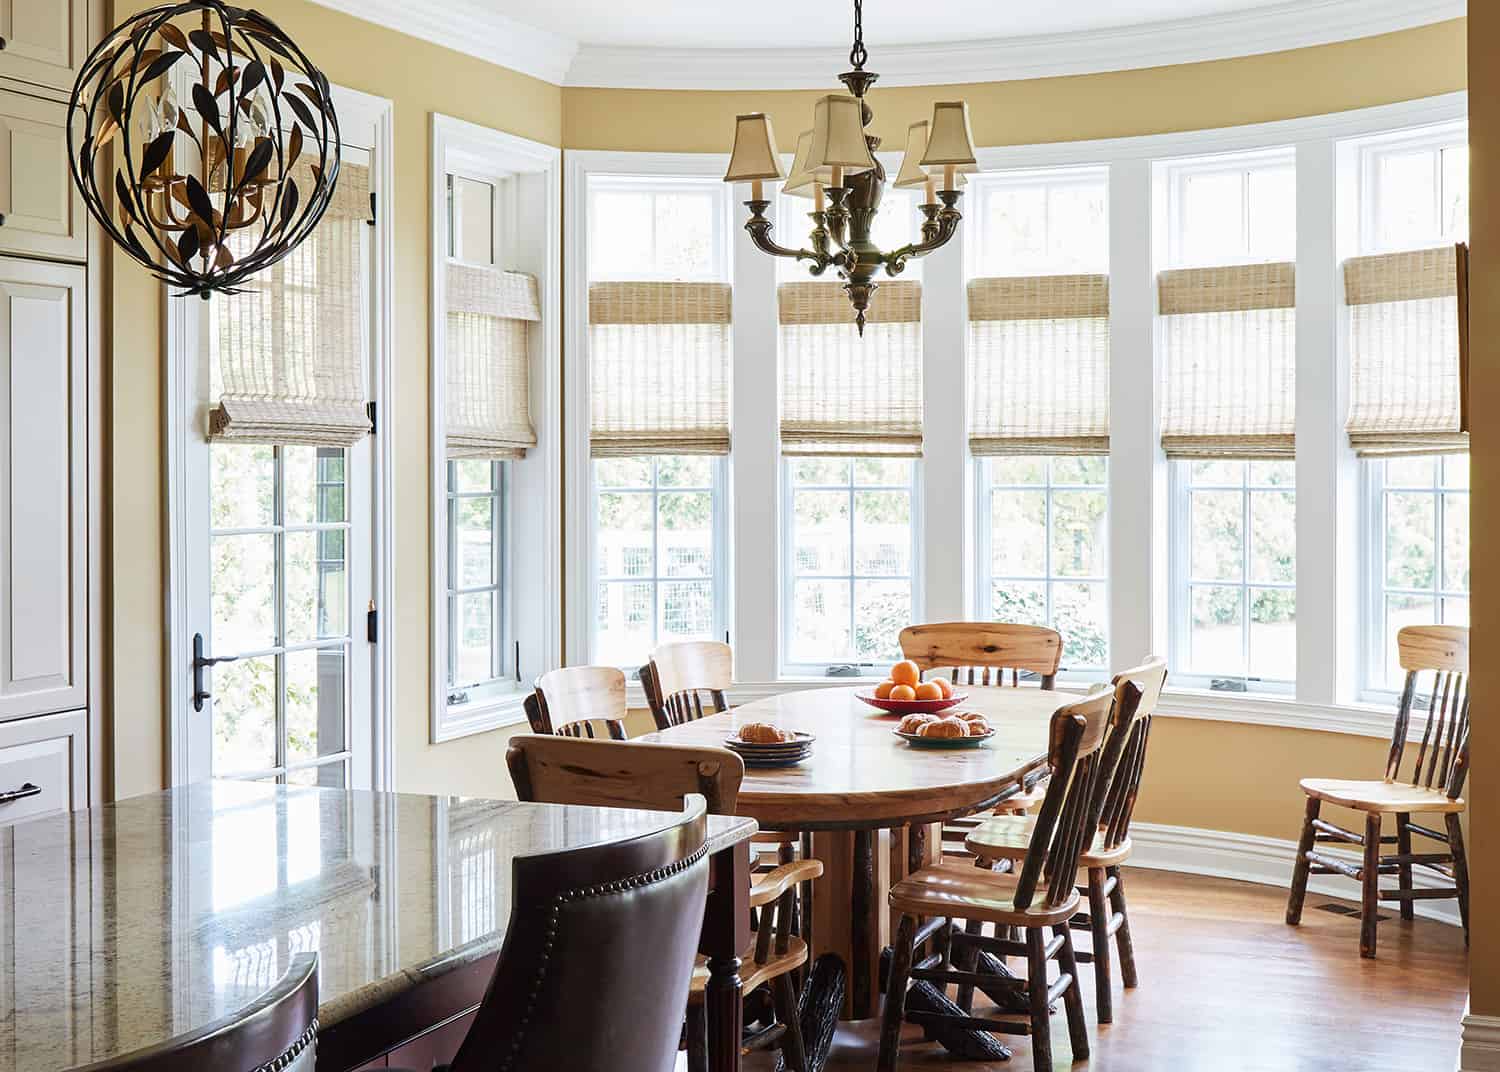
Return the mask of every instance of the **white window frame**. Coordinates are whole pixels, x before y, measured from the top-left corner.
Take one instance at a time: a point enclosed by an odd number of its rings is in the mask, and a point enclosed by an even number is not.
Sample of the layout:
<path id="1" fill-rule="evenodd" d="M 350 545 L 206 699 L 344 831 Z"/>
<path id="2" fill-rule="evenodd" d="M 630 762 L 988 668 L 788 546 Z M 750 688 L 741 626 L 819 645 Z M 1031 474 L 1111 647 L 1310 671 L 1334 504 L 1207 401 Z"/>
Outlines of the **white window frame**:
<path id="1" fill-rule="evenodd" d="M 515 659 L 516 641 L 511 632 L 515 611 L 512 598 L 512 583 L 510 465 L 508 460 L 490 459 L 492 489 L 482 492 L 461 492 L 454 488 L 452 479 L 458 459 L 448 459 L 447 497 L 445 599 L 440 610 L 446 617 L 446 657 L 441 667 L 446 682 L 448 708 L 462 712 L 472 704 L 492 702 L 514 692 L 517 685 L 518 668 Z M 461 682 L 452 679 L 452 671 L 457 663 L 457 644 L 453 634 L 458 623 L 460 597 L 486 591 L 495 592 L 495 633 L 491 645 L 491 677 L 479 682 Z M 491 533 L 492 583 L 467 587 L 453 583 L 459 569 L 457 545 L 452 536 L 454 518 L 461 499 L 492 498 Z"/>
<path id="2" fill-rule="evenodd" d="M 1266 259 L 1249 253 L 1250 223 L 1249 172 L 1257 169 L 1296 166 L 1296 146 L 1288 144 L 1264 149 L 1165 161 L 1158 166 L 1167 188 L 1167 243 L 1163 268 L 1176 268 L 1243 264 L 1265 263 Z M 1186 186 L 1189 178 L 1222 174 L 1239 174 L 1241 182 L 1241 209 L 1246 247 L 1242 252 L 1214 258 L 1211 263 L 1189 260 L 1184 251 Z"/>
<path id="3" fill-rule="evenodd" d="M 1072 583 L 1102 584 L 1109 601 L 1111 589 L 1109 562 L 1109 483 L 1106 457 L 1106 478 L 1104 484 L 1079 484 L 1057 483 L 1052 480 L 1052 463 L 1058 455 L 1034 455 L 1046 465 L 1046 480 L 1039 484 L 1012 484 L 993 486 L 990 481 L 993 458 L 981 457 L 975 459 L 975 503 L 976 535 L 975 604 L 981 619 L 990 620 L 993 603 L 992 586 L 997 583 L 1040 584 L 1044 589 L 1047 612 L 1045 624 L 1053 628 L 1052 585 Z M 1106 568 L 1102 576 L 1059 575 L 1054 572 L 1052 560 L 1053 496 L 1056 491 L 1102 491 L 1106 498 L 1104 555 Z M 1044 575 L 1035 577 L 995 577 L 992 571 L 992 497 L 1007 492 L 1043 493 L 1045 505 Z M 1106 647 L 1106 662 L 1101 666 L 1060 666 L 1057 677 L 1060 682 L 1087 682 L 1105 675 L 1112 664 L 1110 624 L 1107 616 L 1103 624 Z"/>
<path id="4" fill-rule="evenodd" d="M 658 541 L 660 529 L 657 523 L 661 496 L 678 491 L 699 492 L 701 487 L 662 487 L 654 456 L 641 456 L 653 462 L 653 486 L 600 488 L 595 479 L 597 459 L 591 459 L 588 467 L 590 487 L 590 548 L 595 548 L 594 524 L 598 516 L 598 494 L 621 491 L 625 494 L 650 494 L 652 507 L 652 570 L 650 575 L 632 578 L 600 578 L 598 571 L 598 556 L 591 551 L 588 571 L 590 600 L 597 599 L 600 584 L 632 581 L 651 584 L 652 590 L 653 647 L 662 642 L 660 588 L 663 583 L 701 579 L 688 576 L 674 578 L 664 573 Z M 713 594 L 713 619 L 708 639 L 728 636 L 728 508 L 726 488 L 728 483 L 728 459 L 721 456 L 710 458 L 710 484 L 707 490 L 712 498 L 711 548 L 713 567 L 710 577 Z M 589 651 L 597 650 L 597 612 L 589 617 Z M 620 667 L 631 682 L 637 681 L 641 664 Z"/>
<path id="5" fill-rule="evenodd" d="M 201 730 L 203 715 L 192 708 L 192 640 L 201 615 L 194 606 L 196 578 L 202 576 L 202 556 L 207 553 L 207 523 L 193 491 L 208 479 L 202 432 L 208 417 L 201 403 L 200 378 L 207 375 L 198 343 L 203 304 L 175 298 L 163 287 L 166 357 L 163 432 L 166 458 L 167 556 L 164 598 L 169 665 L 180 669 L 166 676 L 169 729 L 167 778 L 174 787 L 205 777 L 212 763 Z M 390 606 L 395 588 L 394 439 L 387 419 L 393 398 L 395 213 L 381 210 L 395 201 L 393 104 L 390 100 L 340 86 L 331 87 L 346 142 L 372 154 L 371 188 L 376 198 L 375 226 L 371 229 L 369 249 L 373 264 L 370 294 L 369 382 L 378 420 L 367 445 L 371 460 L 371 487 L 359 491 L 370 498 L 370 600 L 378 612 Z M 351 698 L 367 709 L 366 716 L 351 719 L 349 786 L 391 790 L 396 780 L 394 737 L 395 614 L 379 613 L 378 643 L 371 645 L 369 680 L 355 683 Z M 362 636 L 357 618 L 350 622 L 352 636 Z"/>
<path id="6" fill-rule="evenodd" d="M 1441 150 L 1468 143 L 1468 120 L 1426 126 L 1415 131 L 1402 130 L 1360 139 L 1356 144 L 1359 174 L 1359 252 L 1365 254 L 1387 252 L 1399 247 L 1388 247 L 1381 242 L 1378 225 L 1382 195 L 1378 166 L 1383 157 L 1416 151 L 1435 151 L 1434 166 L 1436 173 L 1434 186 L 1436 201 L 1434 215 L 1442 226 L 1442 181 Z M 1439 232 L 1417 240 L 1415 244 L 1400 248 L 1420 248 L 1443 245 L 1465 240 L 1467 236 Z"/>
<path id="7" fill-rule="evenodd" d="M 429 517 L 431 538 L 430 693 L 429 741 L 434 744 L 525 722 L 524 698 L 534 677 L 562 664 L 558 591 L 562 588 L 561 435 L 554 416 L 561 404 L 562 276 L 562 162 L 559 148 L 435 113 L 431 121 L 430 191 L 431 291 L 429 393 L 430 420 Z M 497 267 L 528 272 L 537 278 L 541 319 L 530 332 L 530 411 L 538 442 L 523 458 L 504 461 L 508 499 L 528 504 L 524 513 L 502 508 L 505 522 L 497 540 L 507 550 L 499 577 L 506 590 L 501 609 L 501 679 L 461 700 L 448 681 L 448 463 L 446 443 L 446 277 L 449 224 L 447 177 L 450 173 L 494 184 L 494 247 Z"/>
<path id="8" fill-rule="evenodd" d="M 1008 188 L 1040 186 L 1050 188 L 1089 185 L 1102 182 L 1105 187 L 1106 220 L 1110 219 L 1109 168 L 1107 164 L 1095 163 L 1066 167 L 1021 169 L 973 176 L 965 187 L 966 199 L 973 198 L 967 218 L 972 218 L 972 224 L 965 224 L 973 234 L 967 245 L 967 279 L 988 276 L 983 269 L 987 253 L 982 222 L 987 214 L 989 198 Z M 1049 264 L 1044 271 L 1004 271 L 1001 276 L 1056 274 L 1074 274 L 1074 268 L 1057 264 Z M 1091 270 L 1108 273 L 1108 265 L 1103 265 Z"/>
<path id="9" fill-rule="evenodd" d="M 923 606 L 923 467 L 921 458 L 889 460 L 909 460 L 912 465 L 911 485 L 862 485 L 854 482 L 853 458 L 841 459 L 849 462 L 850 483 L 843 485 L 811 485 L 812 490 L 849 491 L 850 568 L 847 575 L 816 575 L 809 578 L 851 583 L 851 606 L 850 611 L 851 647 L 855 625 L 854 589 L 860 581 L 884 581 L 910 579 L 913 621 L 920 620 L 920 610 Z M 909 492 L 911 505 L 910 577 L 859 574 L 854 568 L 854 529 L 856 522 L 853 499 L 858 490 Z M 886 665 L 881 663 L 845 663 L 841 661 L 796 662 L 791 659 L 792 617 L 795 611 L 794 586 L 800 577 L 795 568 L 795 522 L 794 495 L 798 487 L 793 477 L 793 469 L 799 457 L 782 457 L 781 530 L 781 561 L 784 565 L 780 580 L 782 615 L 780 623 L 780 650 L 785 653 L 779 676 L 785 679 L 822 678 L 848 683 L 855 679 L 879 681 L 886 677 Z M 829 675 L 829 669 L 838 666 L 851 666 L 860 673 Z"/>
<path id="10" fill-rule="evenodd" d="M 593 280 L 589 265 L 589 220 L 591 180 L 597 178 L 624 190 L 632 184 L 662 186 L 677 182 L 721 181 L 729 159 L 721 154 L 627 153 L 602 151 L 570 151 L 567 155 L 567 199 L 564 208 L 564 229 L 569 238 L 566 279 L 568 318 L 562 363 L 567 386 L 563 431 L 567 445 L 567 509 L 572 520 L 566 529 L 566 553 L 570 568 L 567 587 L 565 652 L 567 665 L 592 664 L 596 607 L 593 461 L 590 444 L 591 390 L 589 371 L 588 287 Z M 716 547 L 723 547 L 723 558 L 715 564 L 717 617 L 733 637 L 739 560 L 735 557 L 737 514 L 735 507 L 737 468 L 732 459 L 720 459 L 720 496 L 715 515 Z M 732 219 L 740 201 L 738 187 L 724 196 L 722 212 L 714 214 L 725 274 L 713 278 L 735 286 L 732 353 L 744 353 L 741 324 L 755 303 L 740 301 L 740 239 L 733 238 Z M 737 457 L 742 445 L 740 413 L 742 372 L 764 373 L 753 362 L 732 362 L 734 450 Z M 638 683 L 630 682 L 630 703 L 644 704 Z"/>

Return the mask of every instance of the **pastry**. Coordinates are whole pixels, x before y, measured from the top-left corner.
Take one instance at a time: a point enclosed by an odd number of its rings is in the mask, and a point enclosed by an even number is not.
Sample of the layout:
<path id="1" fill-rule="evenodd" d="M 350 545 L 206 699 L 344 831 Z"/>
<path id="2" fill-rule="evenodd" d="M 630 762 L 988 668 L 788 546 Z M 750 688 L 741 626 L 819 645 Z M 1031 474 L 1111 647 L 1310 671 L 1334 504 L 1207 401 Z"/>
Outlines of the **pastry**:
<path id="1" fill-rule="evenodd" d="M 980 716 L 966 719 L 963 720 L 968 728 L 968 735 L 974 737 L 981 737 L 989 735 L 993 730 L 985 718 Z"/>
<path id="2" fill-rule="evenodd" d="M 903 717 L 897 727 L 899 732 L 909 734 L 919 734 L 926 724 L 935 720 L 933 716 L 923 713 L 914 713 Z"/>
<path id="3" fill-rule="evenodd" d="M 938 738 L 960 738 L 968 735 L 966 724 L 961 720 L 949 718 L 944 718 L 931 721 L 924 725 L 920 731 L 920 736 Z"/>
<path id="4" fill-rule="evenodd" d="M 987 721 L 985 717 L 981 712 L 975 711 L 953 712 L 949 717 L 955 717 L 966 722 L 979 721 L 983 722 Z"/>
<path id="5" fill-rule="evenodd" d="M 791 739 L 789 735 L 775 726 L 767 723 L 748 723 L 741 727 L 738 735 L 740 740 L 747 743 L 760 744 L 774 744 L 783 743 Z"/>

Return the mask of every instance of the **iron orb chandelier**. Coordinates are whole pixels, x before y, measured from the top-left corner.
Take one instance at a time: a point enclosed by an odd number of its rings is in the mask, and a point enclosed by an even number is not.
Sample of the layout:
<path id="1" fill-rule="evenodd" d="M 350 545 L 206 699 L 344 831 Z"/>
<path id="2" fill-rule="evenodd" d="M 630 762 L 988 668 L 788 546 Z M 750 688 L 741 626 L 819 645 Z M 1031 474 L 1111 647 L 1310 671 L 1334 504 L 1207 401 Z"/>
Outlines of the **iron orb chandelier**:
<path id="1" fill-rule="evenodd" d="M 799 134 L 790 176 L 783 169 L 770 119 L 763 112 L 738 116 L 726 182 L 750 182 L 752 198 L 744 203 L 751 214 L 745 225 L 756 247 L 769 254 L 808 262 L 811 275 L 820 276 L 832 265 L 844 283 L 861 336 L 880 273 L 897 277 L 912 258 L 922 257 L 944 246 L 955 234 L 961 218 L 958 205 L 965 176 L 978 171 L 966 101 L 935 102 L 931 121 L 912 123 L 908 130 L 904 159 L 893 186 L 925 190 L 920 240 L 893 250 L 883 251 L 870 239 L 885 187 L 886 171 L 874 153 L 882 139 L 865 132 L 874 115 L 864 96 L 879 76 L 864 69 L 868 54 L 863 41 L 862 0 L 854 0 L 854 42 L 849 56 L 852 69 L 839 75 L 849 94 L 824 96 L 815 105 L 813 128 Z M 812 199 L 810 248 L 791 249 L 773 242 L 764 182 L 783 180 L 782 193 Z"/>
<path id="2" fill-rule="evenodd" d="M 76 81 L 69 104 L 67 131 L 71 176 L 93 217 L 116 244 L 160 279 L 188 294 L 234 293 L 250 277 L 284 258 L 311 234 L 328 207 L 338 176 L 342 141 L 327 79 L 279 27 L 263 14 L 216 0 L 180 0 L 144 11 L 120 24 L 90 53 Z"/>

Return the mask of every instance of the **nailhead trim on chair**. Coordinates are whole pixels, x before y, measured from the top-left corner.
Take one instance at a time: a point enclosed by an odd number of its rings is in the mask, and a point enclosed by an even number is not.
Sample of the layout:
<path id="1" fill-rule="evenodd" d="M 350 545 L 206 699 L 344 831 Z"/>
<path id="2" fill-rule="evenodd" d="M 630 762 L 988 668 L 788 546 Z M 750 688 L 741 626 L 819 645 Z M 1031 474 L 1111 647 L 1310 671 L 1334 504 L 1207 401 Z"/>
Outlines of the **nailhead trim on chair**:
<path id="1" fill-rule="evenodd" d="M 255 1072 L 281 1072 L 291 1066 L 304 1050 L 315 1042 L 319 1024 L 315 1016 L 305 1031 L 298 1039 L 294 1041 L 287 1051 L 273 1060 L 259 1067 Z"/>
<path id="2" fill-rule="evenodd" d="M 555 940 L 561 909 L 567 903 L 626 892 L 662 881 L 691 867 L 708 855 L 705 844 L 688 857 L 669 866 L 631 877 L 593 886 L 565 891 L 554 898 L 549 910 L 547 927 L 540 963 L 508 1053 L 504 1057 L 500 1067 L 503 1072 L 513 1068 L 534 1012 L 537 999 L 547 973 L 550 954 Z"/>

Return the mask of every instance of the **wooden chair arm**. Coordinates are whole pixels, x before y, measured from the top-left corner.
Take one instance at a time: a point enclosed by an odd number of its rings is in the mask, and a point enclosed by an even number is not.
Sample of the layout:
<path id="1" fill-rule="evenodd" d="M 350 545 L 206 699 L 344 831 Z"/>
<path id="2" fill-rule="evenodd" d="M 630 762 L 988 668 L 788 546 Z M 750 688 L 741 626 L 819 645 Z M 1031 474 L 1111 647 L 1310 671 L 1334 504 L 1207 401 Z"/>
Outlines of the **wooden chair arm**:
<path id="1" fill-rule="evenodd" d="M 752 881 L 749 896 L 750 907 L 759 907 L 777 900 L 791 885 L 819 877 L 824 873 L 821 861 L 814 859 L 805 859 L 784 864 Z"/>

